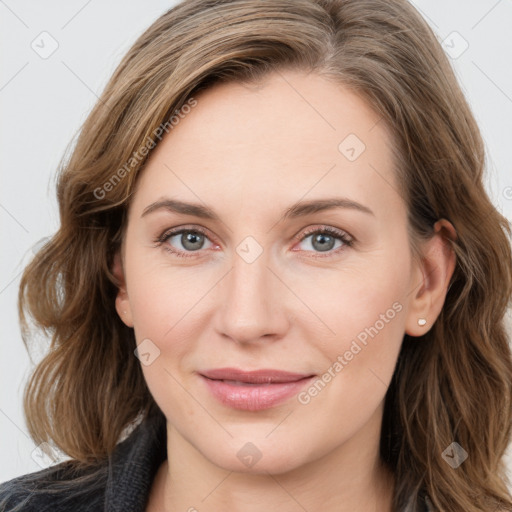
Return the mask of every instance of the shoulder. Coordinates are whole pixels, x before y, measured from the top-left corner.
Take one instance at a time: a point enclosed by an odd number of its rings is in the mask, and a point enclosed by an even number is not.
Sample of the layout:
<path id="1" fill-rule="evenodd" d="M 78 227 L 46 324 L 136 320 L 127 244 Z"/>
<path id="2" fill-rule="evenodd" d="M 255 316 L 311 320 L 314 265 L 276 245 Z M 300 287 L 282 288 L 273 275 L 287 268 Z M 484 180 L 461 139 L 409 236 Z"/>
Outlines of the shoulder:
<path id="1" fill-rule="evenodd" d="M 83 510 L 103 510 L 102 504 L 103 500 L 102 493 L 95 490 L 93 485 L 72 485 L 78 480 L 83 479 L 88 474 L 84 471 L 77 471 L 71 462 L 67 461 L 49 468 L 15 478 L 7 482 L 0 484 L 0 512 L 15 512 L 19 511 L 28 512 L 62 512 L 71 510 L 79 512 Z M 89 482 L 93 481 L 89 477 Z"/>
<path id="2" fill-rule="evenodd" d="M 3 512 L 18 510 L 36 510 L 27 504 L 30 500 L 30 491 L 32 484 L 27 480 L 28 475 L 25 475 L 0 484 L 0 511 Z M 36 479 L 39 472 L 33 474 Z"/>
<path id="3" fill-rule="evenodd" d="M 127 438 L 118 444 L 112 454 L 103 461 L 87 466 L 76 461 L 66 461 L 46 469 L 18 477 L 0 485 L 0 512 L 69 512 L 91 512 L 107 510 L 144 510 L 144 506 L 150 490 L 153 478 L 160 464 L 166 459 L 165 422 L 163 417 L 148 418 L 136 427 Z"/>

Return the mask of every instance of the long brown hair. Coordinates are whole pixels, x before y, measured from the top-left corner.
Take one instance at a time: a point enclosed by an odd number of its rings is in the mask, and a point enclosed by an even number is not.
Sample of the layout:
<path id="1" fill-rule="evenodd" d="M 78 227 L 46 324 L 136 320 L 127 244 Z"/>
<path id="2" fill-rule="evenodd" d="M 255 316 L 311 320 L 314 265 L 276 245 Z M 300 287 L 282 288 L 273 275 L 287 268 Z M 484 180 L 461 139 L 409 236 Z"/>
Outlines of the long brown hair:
<path id="1" fill-rule="evenodd" d="M 36 367 L 27 386 L 24 403 L 28 427 L 36 443 L 50 441 L 75 460 L 90 464 L 110 454 L 128 427 L 141 418 L 159 412 L 146 385 L 134 349 L 134 333 L 120 321 L 113 305 L 118 285 L 110 267 L 122 240 L 127 208 L 137 178 L 155 144 L 168 131 L 194 93 L 222 81 L 253 81 L 286 68 L 315 72 L 349 88 L 364 97 L 391 130 L 397 155 L 397 171 L 408 208 L 411 245 L 431 235 L 433 223 L 442 217 L 453 223 L 458 235 L 452 245 L 457 261 L 442 313 L 428 333 L 420 340 L 405 336 L 393 379 L 387 393 L 381 442 L 381 457 L 395 473 L 394 510 L 403 510 L 425 492 L 436 509 L 466 512 L 512 509 L 503 460 L 511 436 L 512 356 L 503 320 L 512 295 L 510 226 L 490 202 L 483 185 L 485 158 L 481 135 L 448 61 L 429 26 L 406 0 L 186 0 L 162 15 L 135 43 L 118 67 L 83 126 L 72 153 L 61 163 L 57 191 L 60 210 L 60 228 L 25 269 L 20 285 L 19 310 L 26 344 L 30 337 L 29 319 L 51 336 L 51 350 Z M 469 459 L 454 470 L 441 455 L 455 441 L 468 453 Z"/>

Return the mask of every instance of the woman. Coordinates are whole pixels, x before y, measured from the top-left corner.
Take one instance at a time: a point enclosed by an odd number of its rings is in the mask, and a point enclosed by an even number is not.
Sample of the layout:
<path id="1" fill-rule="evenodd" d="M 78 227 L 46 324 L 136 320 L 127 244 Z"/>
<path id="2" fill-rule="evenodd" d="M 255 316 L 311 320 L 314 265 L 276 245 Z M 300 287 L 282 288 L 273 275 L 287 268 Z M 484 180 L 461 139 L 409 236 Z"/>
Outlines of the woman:
<path id="1" fill-rule="evenodd" d="M 443 51 L 425 21 L 403 0 L 254 0 L 184 1 L 157 20 L 129 50 L 85 124 L 70 159 L 62 166 L 58 187 L 61 227 L 25 270 L 20 287 L 20 317 L 28 337 L 28 317 L 52 335 L 52 349 L 35 370 L 26 390 L 25 407 L 29 429 L 36 443 L 52 443 L 71 460 L 1 485 L 2 510 L 182 510 L 467 511 L 512 510 L 502 457 L 510 440 L 512 359 L 503 320 L 512 292 L 509 225 L 488 200 L 482 181 L 484 154 L 480 133 Z"/>

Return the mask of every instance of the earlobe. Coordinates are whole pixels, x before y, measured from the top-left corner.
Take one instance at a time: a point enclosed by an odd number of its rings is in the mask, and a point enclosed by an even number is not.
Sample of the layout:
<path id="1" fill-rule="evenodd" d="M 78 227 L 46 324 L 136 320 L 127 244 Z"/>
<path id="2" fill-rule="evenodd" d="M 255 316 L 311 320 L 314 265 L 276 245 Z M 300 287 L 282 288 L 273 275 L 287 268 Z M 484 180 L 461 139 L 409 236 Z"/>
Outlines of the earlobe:
<path id="1" fill-rule="evenodd" d="M 451 243 L 457 238 L 456 232 L 452 224 L 444 218 L 434 223 L 434 234 L 430 240 L 426 242 L 420 267 L 421 281 L 416 285 L 412 294 L 413 298 L 409 309 L 405 333 L 415 337 L 424 335 L 430 329 L 442 310 L 451 278 L 455 269 L 456 259 Z"/>
<path id="2" fill-rule="evenodd" d="M 123 322 L 129 327 L 133 327 L 133 322 L 130 304 L 126 286 L 126 283 L 122 259 L 120 252 L 119 250 L 115 255 L 112 267 L 112 272 L 118 283 L 118 290 L 115 301 L 116 311 Z"/>

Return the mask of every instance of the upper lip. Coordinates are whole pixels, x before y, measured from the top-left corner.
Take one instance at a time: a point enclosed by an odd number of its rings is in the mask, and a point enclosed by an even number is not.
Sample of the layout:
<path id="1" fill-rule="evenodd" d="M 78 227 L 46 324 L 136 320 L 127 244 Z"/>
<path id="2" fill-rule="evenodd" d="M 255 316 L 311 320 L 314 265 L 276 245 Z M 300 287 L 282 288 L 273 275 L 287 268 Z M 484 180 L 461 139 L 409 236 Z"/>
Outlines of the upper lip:
<path id="1" fill-rule="evenodd" d="M 312 374 L 308 374 L 294 373 L 280 370 L 270 369 L 261 369 L 249 371 L 240 370 L 235 368 L 220 368 L 216 369 L 201 371 L 200 374 L 210 379 L 217 380 L 229 380 L 248 383 L 275 383 L 294 382 L 312 376 Z"/>

